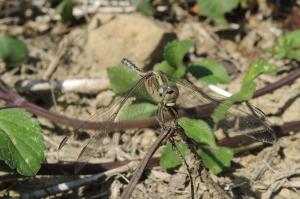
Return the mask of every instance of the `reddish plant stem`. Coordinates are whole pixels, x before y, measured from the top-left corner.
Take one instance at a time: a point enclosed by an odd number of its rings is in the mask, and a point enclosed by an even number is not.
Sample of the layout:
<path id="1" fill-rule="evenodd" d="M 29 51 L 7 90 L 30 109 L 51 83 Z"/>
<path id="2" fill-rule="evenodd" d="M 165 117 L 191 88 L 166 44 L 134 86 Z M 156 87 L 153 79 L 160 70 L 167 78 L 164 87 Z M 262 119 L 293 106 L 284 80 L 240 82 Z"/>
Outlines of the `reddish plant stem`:
<path id="1" fill-rule="evenodd" d="M 296 79 L 300 77 L 300 68 L 298 68 L 290 73 L 285 77 L 275 82 L 256 91 L 253 96 L 254 98 L 259 97 L 265 94 L 270 93 L 283 86 L 289 85 L 295 81 Z"/>
<path id="2" fill-rule="evenodd" d="M 47 174 L 56 175 L 61 175 L 65 174 L 74 175 L 74 171 L 75 165 L 78 163 L 74 162 L 69 162 L 71 163 L 51 163 L 53 164 L 46 163 L 42 164 L 42 166 L 38 173 L 38 175 L 49 175 Z M 91 174 L 103 172 L 128 164 L 131 161 L 127 160 L 125 161 L 112 162 L 102 163 L 89 163 L 84 167 L 80 170 L 79 174 Z M 151 158 L 151 159 L 147 165 L 147 168 L 151 168 L 155 166 L 159 166 L 159 158 Z"/>
<path id="3" fill-rule="evenodd" d="M 67 163 L 46 163 L 42 164 L 41 168 L 38 173 L 38 175 L 63 175 L 68 174 L 73 175 L 75 166 L 78 162 L 69 162 Z M 80 170 L 79 174 L 93 174 L 105 171 L 116 168 L 120 166 L 125 165 L 129 163 L 129 161 L 121 161 L 119 162 L 115 162 L 99 163 L 93 164 L 95 163 L 87 163 L 85 167 L 81 170 Z M 224 138 L 217 143 L 222 146 L 230 147 L 235 148 L 235 147 L 246 146 L 256 141 L 244 135 L 242 136 L 237 136 L 229 138 Z M 291 121 L 293 122 L 288 122 L 280 126 L 274 126 L 273 128 L 277 134 L 278 137 L 286 136 L 292 131 L 300 131 L 300 121 Z M 151 158 L 146 167 L 151 168 L 159 165 L 159 158 Z M 3 165 L 5 163 L 2 161 L 0 161 L 0 165 Z M 0 175 L 0 182 L 2 178 Z"/>
<path id="4" fill-rule="evenodd" d="M 255 139 L 249 137 L 245 135 L 240 135 L 233 137 L 229 138 L 225 138 L 219 141 L 218 144 L 218 145 L 223 146 L 234 148 L 251 144 L 257 141 L 253 140 Z M 277 138 L 288 135 L 290 131 L 300 131 L 300 121 L 291 121 L 293 122 L 288 122 L 280 126 L 272 126 L 272 129 L 275 131 Z"/>
<path id="5" fill-rule="evenodd" d="M 42 164 L 40 169 L 37 174 L 38 175 L 74 175 L 74 171 L 75 165 L 79 163 L 77 162 L 70 162 L 66 163 L 44 163 Z M 112 162 L 102 163 L 87 163 L 79 172 L 79 174 L 86 174 L 86 175 L 90 174 L 94 174 L 107 171 L 127 164 L 131 161 L 127 160 L 125 161 Z M 159 166 L 159 158 L 151 158 L 147 164 L 147 168 L 151 168 L 157 166 Z M 0 165 L 5 165 L 4 161 L 0 161 Z M 1 176 L 0 177 L 0 181 L 4 180 L 6 179 Z M 25 177 L 20 175 L 19 175 L 21 177 Z"/>
<path id="6" fill-rule="evenodd" d="M 107 121 L 101 122 L 96 122 L 80 120 L 72 118 L 67 117 L 56 113 L 51 112 L 45 109 L 31 103 L 27 101 L 16 93 L 7 89 L 3 82 L 0 82 L 0 98 L 6 102 L 8 107 L 18 107 L 23 108 L 32 113 L 37 115 L 48 119 L 53 122 L 58 123 L 76 128 L 80 128 L 96 130 L 102 128 L 107 125 Z M 300 76 L 300 68 L 299 68 L 280 80 L 258 90 L 254 93 L 254 97 L 258 97 L 267 93 L 273 92 L 275 90 L 283 86 L 291 84 L 294 81 Z M 151 126 L 158 125 L 157 121 L 155 117 L 147 117 L 149 118 L 126 121 L 121 121 L 115 122 L 111 125 L 113 130 L 119 129 L 142 128 Z M 204 105 L 198 106 L 192 108 L 179 110 L 179 116 L 189 116 L 192 114 L 202 115 L 211 111 L 212 111 L 215 106 L 212 104 L 208 104 Z"/>
<path id="7" fill-rule="evenodd" d="M 46 118 L 52 122 L 74 127 L 74 128 L 78 128 L 96 130 L 105 127 L 108 123 L 107 121 L 101 122 L 88 121 L 71 118 L 67 117 L 63 115 L 52 112 L 38 106 L 27 101 L 16 93 L 15 92 L 7 91 L 5 94 L 0 92 L 0 99 L 6 101 L 7 105 L 6 107 L 16 107 L 23 108 L 32 113 L 38 116 Z M 111 130 L 123 129 L 123 130 L 135 128 L 143 128 L 158 125 L 156 117 L 152 116 L 154 117 L 150 117 L 143 119 L 139 119 L 128 121 L 120 121 L 114 122 L 111 126 Z M 207 104 L 191 108 L 179 110 L 179 114 L 182 118 L 182 116 L 188 116 L 197 114 L 201 113 L 202 115 L 209 114 L 210 111 L 213 110 L 213 104 Z"/>

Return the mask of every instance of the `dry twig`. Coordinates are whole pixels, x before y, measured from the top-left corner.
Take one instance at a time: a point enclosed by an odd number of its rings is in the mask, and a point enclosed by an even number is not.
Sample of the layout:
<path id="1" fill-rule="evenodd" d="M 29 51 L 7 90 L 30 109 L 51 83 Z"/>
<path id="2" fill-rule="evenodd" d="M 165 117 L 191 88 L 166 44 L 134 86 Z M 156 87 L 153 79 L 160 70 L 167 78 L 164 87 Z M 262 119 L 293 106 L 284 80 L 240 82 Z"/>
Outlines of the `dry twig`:
<path id="1" fill-rule="evenodd" d="M 281 173 L 274 177 L 273 178 L 267 191 L 263 194 L 262 198 L 267 199 L 271 198 L 272 194 L 280 189 L 286 185 L 284 184 L 289 184 L 289 178 L 290 178 L 295 175 L 299 175 L 300 173 L 300 167 L 296 167 L 296 168 L 288 170 L 288 171 Z M 290 185 L 289 187 L 295 188 Z M 299 187 L 299 184 L 298 185 Z"/>
<path id="2" fill-rule="evenodd" d="M 126 165 L 110 170 L 84 178 L 58 184 L 54 186 L 48 187 L 44 189 L 34 191 L 30 193 L 22 194 L 22 198 L 26 199 L 33 198 L 39 198 L 57 194 L 63 192 L 80 187 L 86 185 L 90 184 L 104 178 L 113 176 L 114 175 L 131 170 L 137 166 L 138 165 L 138 161 L 132 161 Z"/>
<path id="3" fill-rule="evenodd" d="M 67 37 L 65 37 L 59 44 L 56 54 L 54 58 L 50 63 L 45 72 L 43 72 L 43 79 L 49 79 L 56 70 L 61 60 L 65 55 L 70 47 L 72 43 L 71 39 Z"/>

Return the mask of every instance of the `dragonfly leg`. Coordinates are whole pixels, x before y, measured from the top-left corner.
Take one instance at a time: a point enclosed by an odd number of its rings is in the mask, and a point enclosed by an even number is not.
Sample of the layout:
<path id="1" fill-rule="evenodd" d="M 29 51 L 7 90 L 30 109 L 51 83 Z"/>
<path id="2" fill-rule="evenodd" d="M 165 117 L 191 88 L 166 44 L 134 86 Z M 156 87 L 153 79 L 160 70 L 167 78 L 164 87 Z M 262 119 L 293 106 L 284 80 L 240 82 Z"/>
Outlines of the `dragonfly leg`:
<path id="1" fill-rule="evenodd" d="M 165 127 L 164 123 L 165 123 L 164 119 L 163 110 L 161 106 L 162 105 L 158 105 L 157 113 L 156 114 L 156 118 L 161 128 L 164 129 L 164 125 Z"/>
<path id="2" fill-rule="evenodd" d="M 176 129 L 183 141 L 185 142 L 189 149 L 192 153 L 196 161 L 197 161 L 196 166 L 197 166 L 200 173 L 201 180 L 205 183 L 207 187 L 218 195 L 218 198 L 226 199 L 230 199 L 231 197 L 224 191 L 220 185 L 215 182 L 214 181 L 211 177 L 208 171 L 204 166 L 202 161 L 199 157 L 197 151 L 196 146 L 191 138 L 187 137 L 180 126 L 177 125 L 177 129 Z"/>
<path id="3" fill-rule="evenodd" d="M 181 158 L 185 165 L 187 170 L 188 174 L 191 184 L 191 198 L 194 199 L 194 185 L 192 176 L 192 172 L 188 164 L 187 163 L 187 162 L 182 153 L 180 152 L 175 143 L 175 141 L 173 137 L 171 137 L 169 138 L 171 145 L 172 143 L 172 148 L 175 153 Z"/>

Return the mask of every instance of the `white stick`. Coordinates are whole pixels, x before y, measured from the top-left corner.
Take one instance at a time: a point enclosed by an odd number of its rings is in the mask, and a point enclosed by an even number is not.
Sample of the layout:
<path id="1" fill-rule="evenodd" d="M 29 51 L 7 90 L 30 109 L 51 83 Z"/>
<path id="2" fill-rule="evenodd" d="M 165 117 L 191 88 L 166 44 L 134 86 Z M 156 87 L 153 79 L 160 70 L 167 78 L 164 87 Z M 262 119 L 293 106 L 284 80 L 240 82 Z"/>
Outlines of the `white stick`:
<path id="1" fill-rule="evenodd" d="M 108 79 L 104 78 L 102 79 L 84 79 L 62 80 L 25 80 L 19 81 L 16 85 L 16 89 L 21 92 L 36 92 L 49 91 L 52 89 L 51 88 L 56 91 L 58 90 L 62 92 L 69 92 L 86 93 L 90 94 L 93 93 L 97 93 L 104 90 L 109 88 L 110 86 Z"/>
<path id="2" fill-rule="evenodd" d="M 211 84 L 209 84 L 208 87 L 213 91 L 216 93 L 217 93 L 225 97 L 229 97 L 233 95 L 229 92 L 221 88 Z"/>
<path id="3" fill-rule="evenodd" d="M 136 8 L 133 6 L 120 7 L 110 6 L 106 6 L 108 7 L 91 8 L 88 9 L 86 13 L 81 9 L 79 8 L 74 8 L 74 15 L 78 17 L 85 15 L 83 14 L 88 14 L 101 13 L 128 13 L 136 11 Z"/>

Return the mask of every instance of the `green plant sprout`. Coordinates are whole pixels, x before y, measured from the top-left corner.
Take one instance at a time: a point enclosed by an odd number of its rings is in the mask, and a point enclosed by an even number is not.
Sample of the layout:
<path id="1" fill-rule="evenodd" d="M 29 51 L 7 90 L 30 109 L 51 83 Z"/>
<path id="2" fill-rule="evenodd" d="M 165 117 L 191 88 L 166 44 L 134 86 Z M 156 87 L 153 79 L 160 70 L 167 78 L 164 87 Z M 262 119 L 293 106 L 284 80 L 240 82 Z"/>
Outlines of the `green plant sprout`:
<path id="1" fill-rule="evenodd" d="M 272 48 L 268 49 L 268 51 L 275 55 L 279 58 L 285 58 L 294 59 L 299 61 L 300 59 L 300 30 L 296 30 L 282 35 L 278 37 L 276 46 Z"/>
<path id="2" fill-rule="evenodd" d="M 131 3 L 136 7 L 137 11 L 138 11 L 144 14 L 145 15 L 149 16 L 153 16 L 155 11 L 153 6 L 152 5 L 149 0 L 130 0 Z"/>
<path id="3" fill-rule="evenodd" d="M 60 15 L 63 22 L 69 22 L 73 20 L 74 19 L 73 10 L 74 4 L 74 0 L 63 0 L 56 8 L 56 12 Z"/>
<path id="4" fill-rule="evenodd" d="M 15 36 L 5 35 L 0 35 L 0 60 L 1 60 L 6 63 L 6 64 L 8 67 L 12 67 L 23 63 L 27 60 L 28 56 L 28 50 L 26 45 L 19 39 Z"/>
<path id="5" fill-rule="evenodd" d="M 197 0 L 198 4 L 200 8 L 200 15 L 205 16 L 211 19 L 217 23 L 221 24 L 225 24 L 227 23 L 225 17 L 224 19 L 224 14 L 229 12 L 231 11 L 238 6 L 241 0 L 221 0 L 223 1 L 217 0 Z"/>

